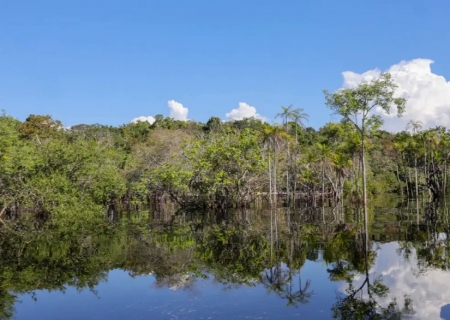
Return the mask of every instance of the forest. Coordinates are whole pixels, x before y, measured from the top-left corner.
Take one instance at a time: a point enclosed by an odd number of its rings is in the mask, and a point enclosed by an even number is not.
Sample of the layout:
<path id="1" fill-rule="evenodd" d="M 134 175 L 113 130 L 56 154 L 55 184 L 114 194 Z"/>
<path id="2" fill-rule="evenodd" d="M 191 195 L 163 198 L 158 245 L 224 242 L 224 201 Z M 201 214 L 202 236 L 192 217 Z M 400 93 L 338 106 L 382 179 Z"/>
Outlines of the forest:
<path id="1" fill-rule="evenodd" d="M 396 111 L 399 116 L 405 111 L 406 100 L 394 96 L 396 86 L 389 74 L 383 74 L 379 79 L 348 89 L 342 89 L 332 93 L 325 91 L 325 103 L 340 121 L 326 124 L 318 130 L 308 126 L 309 115 L 302 109 L 289 106 L 273 111 L 279 123 L 270 124 L 253 118 L 225 122 L 213 116 L 205 123 L 193 121 L 179 121 L 156 114 L 154 123 L 140 122 L 116 126 L 79 124 L 66 129 L 61 122 L 48 115 L 30 115 L 22 122 L 3 111 L 0 117 L 0 220 L 5 225 L 4 217 L 30 212 L 39 217 L 66 217 L 65 222 L 96 214 L 101 215 L 114 206 L 130 207 L 151 203 L 179 208 L 227 208 L 262 203 L 291 206 L 301 203 L 310 207 L 325 205 L 334 206 L 344 201 L 365 203 L 375 195 L 385 193 L 397 193 L 406 198 L 416 198 L 424 194 L 432 200 L 441 200 L 446 193 L 448 181 L 448 161 L 450 153 L 450 133 L 444 126 L 423 130 L 420 120 L 410 121 L 404 130 L 395 134 L 382 130 L 382 119 L 373 112 L 374 108 L 381 108 L 387 113 Z"/>

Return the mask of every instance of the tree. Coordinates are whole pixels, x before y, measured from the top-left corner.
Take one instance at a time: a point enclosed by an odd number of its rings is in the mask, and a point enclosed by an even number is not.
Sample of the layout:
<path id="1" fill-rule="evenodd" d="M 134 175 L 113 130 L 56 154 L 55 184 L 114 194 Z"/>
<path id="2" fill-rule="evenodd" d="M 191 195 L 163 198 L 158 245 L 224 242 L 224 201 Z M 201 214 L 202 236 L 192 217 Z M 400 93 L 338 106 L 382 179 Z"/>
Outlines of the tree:
<path id="1" fill-rule="evenodd" d="M 422 123 L 419 119 L 418 121 L 410 120 L 407 124 L 406 128 L 407 130 L 411 130 L 413 134 L 414 134 L 418 133 L 421 128 L 422 130 Z"/>
<path id="2" fill-rule="evenodd" d="M 382 124 L 381 116 L 373 114 L 376 108 L 381 108 L 385 113 L 389 114 L 393 105 L 397 108 L 397 115 L 401 116 L 405 110 L 406 100 L 403 98 L 395 98 L 394 94 L 397 87 L 389 73 L 382 73 L 378 79 L 365 83 L 361 83 L 354 88 L 347 88 L 341 89 L 333 93 L 324 90 L 326 101 L 326 105 L 337 114 L 342 116 L 345 120 L 353 124 L 361 136 L 361 162 L 363 182 L 363 200 L 365 223 L 367 227 L 368 219 L 367 200 L 366 177 L 365 154 L 365 140 L 366 136 L 370 131 L 378 129 Z"/>
<path id="3" fill-rule="evenodd" d="M 304 120 L 307 121 L 309 120 L 309 115 L 303 111 L 305 110 L 301 108 L 297 108 L 297 109 L 292 110 L 291 115 L 291 119 L 295 122 L 296 128 L 296 132 L 295 130 L 296 136 L 296 143 L 298 143 L 298 127 L 302 128 L 302 130 L 305 126 L 303 122 Z"/>
<path id="4" fill-rule="evenodd" d="M 281 106 L 281 107 L 283 111 L 279 113 L 276 114 L 276 118 L 282 118 L 283 120 L 283 124 L 286 125 L 286 133 L 288 133 L 288 119 L 291 118 L 292 114 L 292 110 L 293 106 L 291 105 L 287 107 Z"/>
<path id="5" fill-rule="evenodd" d="M 406 128 L 407 130 L 411 130 L 414 136 L 415 135 L 416 135 L 422 127 L 422 123 L 419 119 L 419 121 L 416 121 L 410 120 L 407 125 Z M 418 190 L 418 181 L 417 158 L 417 154 L 418 153 L 414 152 L 414 158 L 415 178 L 415 194 L 417 200 L 419 195 Z M 417 207 L 418 205 L 418 200 L 417 202 Z M 414 148 L 415 150 L 417 149 L 415 148 Z"/>
<path id="6" fill-rule="evenodd" d="M 48 139 L 57 136 L 61 133 L 63 128 L 62 124 L 59 120 L 55 120 L 49 115 L 34 115 L 32 114 L 20 125 L 19 130 L 23 137 L 27 139 L 32 139 L 36 138 L 39 142 L 43 139 Z"/>
<path id="7" fill-rule="evenodd" d="M 295 146 L 296 156 L 298 156 L 298 128 L 300 125 L 300 128 L 304 129 L 305 125 L 304 126 L 303 120 L 304 120 L 308 121 L 309 117 L 309 116 L 302 108 L 299 108 L 292 110 L 291 116 L 292 120 L 294 120 L 296 128 L 295 133 Z M 294 168 L 294 188 L 293 192 L 294 202 L 294 207 L 295 205 L 295 194 L 297 187 L 297 166 L 296 168 L 297 159 L 294 159 L 295 163 Z"/>
<path id="8" fill-rule="evenodd" d="M 281 107 L 283 111 L 280 113 L 276 114 L 276 118 L 281 117 L 283 121 L 286 126 L 286 134 L 289 134 L 288 130 L 289 126 L 288 118 L 295 121 L 296 129 L 295 135 L 296 139 L 296 146 L 298 143 L 298 125 L 300 125 L 303 129 L 304 125 L 302 120 L 308 120 L 308 115 L 301 108 L 293 109 L 292 104 L 288 107 Z M 287 203 L 289 203 L 289 166 L 287 166 L 286 177 L 286 191 Z M 287 161 L 290 157 L 290 149 L 288 143 L 287 148 Z M 294 191 L 295 193 L 295 188 Z"/>
<path id="9" fill-rule="evenodd" d="M 276 202 L 277 190 L 276 186 L 277 184 L 276 180 L 277 176 L 276 177 L 277 167 L 277 155 L 280 145 L 287 137 L 286 133 L 278 126 L 273 126 L 265 125 L 263 132 L 263 141 L 264 145 L 268 147 L 268 165 L 269 171 L 270 199 L 271 203 Z M 273 171 L 271 171 L 271 165 L 270 154 L 273 149 L 274 158 L 273 167 Z M 275 193 L 275 201 L 272 201 L 272 174 L 274 182 L 273 184 L 274 190 L 273 188 L 273 193 Z"/>
<path id="10" fill-rule="evenodd" d="M 214 116 L 209 119 L 204 127 L 204 130 L 209 132 L 218 130 L 219 129 L 220 129 L 222 122 L 220 118 Z"/>

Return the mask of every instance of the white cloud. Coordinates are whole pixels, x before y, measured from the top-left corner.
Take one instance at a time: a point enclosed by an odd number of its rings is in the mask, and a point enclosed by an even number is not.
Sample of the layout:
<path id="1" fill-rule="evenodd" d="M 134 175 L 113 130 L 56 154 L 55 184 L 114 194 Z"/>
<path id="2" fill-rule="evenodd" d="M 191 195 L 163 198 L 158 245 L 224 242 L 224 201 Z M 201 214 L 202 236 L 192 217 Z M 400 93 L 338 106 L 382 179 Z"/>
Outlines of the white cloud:
<path id="1" fill-rule="evenodd" d="M 253 117 L 257 119 L 259 119 L 263 121 L 266 119 L 260 115 L 256 112 L 256 108 L 247 104 L 248 103 L 240 102 L 239 104 L 239 108 L 235 109 L 232 109 L 230 113 L 226 113 L 226 117 L 230 120 L 241 120 L 245 118 L 249 118 Z"/>
<path id="2" fill-rule="evenodd" d="M 423 129 L 425 129 L 439 125 L 450 126 L 450 83 L 442 76 L 435 74 L 431 71 L 431 65 L 434 61 L 427 59 L 416 59 L 409 61 L 403 61 L 390 67 L 387 71 L 391 74 L 398 87 L 396 91 L 396 96 L 407 98 L 407 104 L 405 112 L 401 118 L 396 118 L 396 111 L 387 116 L 381 110 L 376 111 L 383 115 L 385 122 L 384 129 L 396 132 L 404 130 L 409 120 L 420 120 L 423 124 Z M 347 88 L 354 87 L 361 82 L 369 81 L 378 77 L 381 72 L 379 69 L 373 69 L 360 74 L 349 71 L 343 72 L 344 81 L 343 86 Z"/>
<path id="3" fill-rule="evenodd" d="M 168 101 L 168 106 L 170 109 L 170 117 L 176 120 L 180 120 L 185 121 L 187 120 L 188 108 L 182 107 L 184 106 L 180 103 L 173 100 L 169 100 L 171 101 Z"/>
<path id="4" fill-rule="evenodd" d="M 399 306 L 403 306 L 405 300 L 404 295 L 407 294 L 412 301 L 412 306 L 415 312 L 413 318 L 422 319 L 441 319 L 440 315 L 442 307 L 450 303 L 450 292 L 449 288 L 450 280 L 450 272 L 438 269 L 430 268 L 423 274 L 418 275 L 418 258 L 414 248 L 408 261 L 398 256 L 396 252 L 399 247 L 397 243 L 382 244 L 377 258 L 369 273 L 369 277 L 372 281 L 381 274 L 384 284 L 389 287 L 389 292 L 387 296 L 383 298 L 377 299 L 381 306 L 387 307 L 388 303 L 395 298 Z M 354 278 L 353 284 L 355 288 L 359 288 L 364 280 L 363 276 L 358 276 Z M 339 290 L 344 293 L 347 285 L 343 285 Z M 367 291 L 362 297 L 367 298 Z"/>
<path id="5" fill-rule="evenodd" d="M 155 118 L 151 116 L 144 117 L 146 116 L 141 116 L 136 118 L 135 118 L 130 121 L 130 123 L 144 122 L 148 122 L 149 124 L 153 124 L 155 122 Z"/>

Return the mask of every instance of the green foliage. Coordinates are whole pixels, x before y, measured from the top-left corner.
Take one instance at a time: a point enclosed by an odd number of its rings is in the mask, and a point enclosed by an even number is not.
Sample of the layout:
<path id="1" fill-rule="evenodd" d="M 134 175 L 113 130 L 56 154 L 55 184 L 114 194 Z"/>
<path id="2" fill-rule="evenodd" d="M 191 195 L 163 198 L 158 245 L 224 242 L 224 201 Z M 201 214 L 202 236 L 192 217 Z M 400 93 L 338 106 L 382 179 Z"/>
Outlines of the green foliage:
<path id="1" fill-rule="evenodd" d="M 372 129 L 378 129 L 382 123 L 381 117 L 370 112 L 376 108 L 381 108 L 385 113 L 389 114 L 393 105 L 397 107 L 397 115 L 401 116 L 405 109 L 406 101 L 404 98 L 394 98 L 394 92 L 397 87 L 389 73 L 384 73 L 377 79 L 367 83 L 361 83 L 355 88 L 342 89 L 332 94 L 325 90 L 326 102 L 329 107 L 337 114 L 343 116 L 345 120 L 353 124 L 361 133 L 368 132 Z"/>
<path id="2" fill-rule="evenodd" d="M 19 127 L 19 131 L 24 138 L 29 139 L 36 139 L 39 143 L 43 140 L 53 138 L 57 138 L 62 135 L 64 129 L 60 121 L 52 119 L 49 115 L 41 116 L 43 115 L 32 115 L 27 118 L 25 122 L 21 123 Z"/>
<path id="3" fill-rule="evenodd" d="M 111 201 L 134 204 L 152 199 L 171 199 L 181 206 L 220 206 L 246 202 L 258 197 L 273 200 L 276 193 L 287 194 L 287 200 L 293 197 L 314 202 L 318 199 L 335 203 L 347 199 L 360 202 L 366 184 L 369 195 L 391 192 L 405 193 L 410 197 L 426 188 L 436 196 L 444 194 L 447 188 L 450 147 L 450 134 L 442 126 L 421 132 L 420 122 L 411 122 L 409 127 L 413 132 L 403 132 L 395 135 L 379 129 L 380 119 L 370 112 L 377 106 L 388 112 L 396 105 L 398 115 L 403 111 L 405 100 L 394 98 L 395 85 L 388 74 L 383 74 L 379 79 L 356 87 L 326 94 L 328 106 L 343 117 L 341 123 L 329 123 L 317 130 L 303 126 L 308 117 L 301 108 L 283 107 L 280 116 L 284 125 L 270 125 L 254 118 L 225 122 L 216 117 L 211 117 L 206 124 L 193 121 L 180 121 L 157 114 L 154 123 L 138 122 L 117 127 L 82 124 L 67 128 L 49 116 L 31 115 L 23 123 L 3 114 L 0 119 L 0 214 L 20 208 L 37 212 L 43 210 L 54 216 L 64 212 L 82 212 L 78 208 L 91 206 L 99 209 L 99 215 Z M 416 181 L 417 188 L 411 188 Z"/>
<path id="4" fill-rule="evenodd" d="M 249 129 L 245 129 L 238 134 L 226 135 L 212 132 L 206 137 L 202 139 L 197 139 L 188 144 L 181 145 L 179 151 L 172 155 L 171 159 L 149 169 L 148 184 L 150 189 L 160 192 L 166 192 L 179 202 L 186 202 L 191 196 L 199 196 L 212 201 L 219 201 L 221 197 L 226 198 L 230 201 L 235 201 L 250 193 L 260 177 L 265 172 L 257 136 Z"/>
<path id="5" fill-rule="evenodd" d="M 59 123 L 46 116 L 30 116 L 24 124 L 4 115 L 0 119 L 1 136 L 0 141 L 0 156 L 2 160 L 0 164 L 0 208 L 4 209 L 10 207 L 49 212 L 54 217 L 65 215 L 83 216 L 93 208 L 97 208 L 97 215 L 102 215 L 102 207 L 112 199 L 120 198 L 126 192 L 126 182 L 120 168 L 123 164 L 125 155 L 117 149 L 90 139 L 77 138 L 72 132 L 66 134 L 56 127 Z M 30 139 L 33 135 L 37 135 L 38 139 Z M 32 131 L 32 135 L 25 134 Z M 45 122 L 45 125 L 37 126 Z"/>

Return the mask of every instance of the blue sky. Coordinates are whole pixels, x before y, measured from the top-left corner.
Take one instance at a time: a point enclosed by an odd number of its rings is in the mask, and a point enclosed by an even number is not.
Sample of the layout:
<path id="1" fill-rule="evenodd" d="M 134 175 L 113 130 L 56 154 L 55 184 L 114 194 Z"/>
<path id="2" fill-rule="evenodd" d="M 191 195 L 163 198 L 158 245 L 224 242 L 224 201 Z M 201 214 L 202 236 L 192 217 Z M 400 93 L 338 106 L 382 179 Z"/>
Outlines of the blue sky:
<path id="1" fill-rule="evenodd" d="M 324 104 L 323 89 L 335 90 L 343 84 L 342 71 L 350 71 L 359 74 L 375 68 L 385 70 L 401 61 L 422 58 L 433 59 L 432 73 L 450 79 L 450 23 L 448 19 L 450 0 L 345 1 L 305 0 L 300 1 L 232 0 L 96 1 L 75 0 L 53 1 L 0 1 L 0 107 L 22 121 L 29 114 L 50 114 L 67 125 L 82 123 L 124 124 L 139 116 L 169 115 L 168 100 L 175 100 L 189 109 L 188 118 L 202 122 L 215 115 L 226 120 L 226 114 L 243 102 L 255 107 L 259 114 L 271 120 L 283 104 L 304 108 L 310 115 L 310 126 L 318 127 L 331 120 L 329 111 Z"/>

